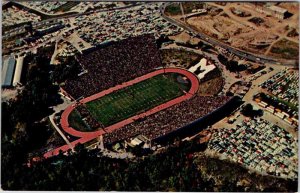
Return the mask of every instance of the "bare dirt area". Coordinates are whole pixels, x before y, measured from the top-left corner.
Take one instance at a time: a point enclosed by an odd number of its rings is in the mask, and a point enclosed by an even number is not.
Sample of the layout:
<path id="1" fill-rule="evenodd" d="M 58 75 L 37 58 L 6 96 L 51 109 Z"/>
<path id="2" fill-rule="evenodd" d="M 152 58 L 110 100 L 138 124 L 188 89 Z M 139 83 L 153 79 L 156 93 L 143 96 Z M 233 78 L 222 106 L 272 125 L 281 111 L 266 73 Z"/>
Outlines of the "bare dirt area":
<path id="1" fill-rule="evenodd" d="M 206 96 L 217 95 L 222 89 L 224 84 L 224 80 L 221 76 L 209 80 L 202 83 L 200 85 L 199 89 L 198 94 L 202 96 Z"/>
<path id="2" fill-rule="evenodd" d="M 299 44 L 299 3 L 295 2 L 283 3 L 262 3 L 258 4 L 237 2 L 222 4 L 222 5 L 212 2 L 206 4 L 207 13 L 187 18 L 186 19 L 186 23 L 199 31 L 230 45 L 233 47 L 254 53 L 274 56 L 280 58 L 287 58 L 287 54 L 275 54 L 270 50 L 274 50 L 272 46 L 277 46 L 284 38 L 291 42 L 292 46 L 285 44 L 285 49 L 289 50 L 294 49 L 294 43 Z M 260 7 L 266 8 L 276 6 L 286 10 L 285 18 L 281 19 L 277 16 L 259 12 Z M 181 16 L 177 15 L 172 18 L 183 21 Z M 291 59 L 297 59 L 297 57 L 292 57 Z"/>
<path id="3" fill-rule="evenodd" d="M 170 39 L 175 41 L 177 42 L 181 42 L 185 43 L 189 41 L 190 41 L 191 38 L 189 34 L 184 31 L 184 32 L 181 33 L 173 36 L 169 36 Z"/>
<path id="4" fill-rule="evenodd" d="M 183 32 L 173 36 L 169 36 L 170 39 L 175 41 L 175 43 L 179 43 L 186 44 L 188 43 L 192 45 L 197 45 L 201 40 L 198 38 L 190 36 L 189 34 L 184 31 Z"/>

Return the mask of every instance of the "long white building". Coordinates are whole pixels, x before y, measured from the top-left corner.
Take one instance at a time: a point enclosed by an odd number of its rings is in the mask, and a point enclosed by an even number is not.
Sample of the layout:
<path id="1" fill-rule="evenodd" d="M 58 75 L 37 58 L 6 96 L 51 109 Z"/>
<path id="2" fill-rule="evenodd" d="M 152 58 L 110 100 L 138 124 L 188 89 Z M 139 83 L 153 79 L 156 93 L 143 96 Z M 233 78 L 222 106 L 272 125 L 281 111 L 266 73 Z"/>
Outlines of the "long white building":
<path id="1" fill-rule="evenodd" d="M 26 56 L 19 56 L 17 59 L 15 71 L 13 82 L 13 86 L 15 86 L 20 83 L 21 79 L 21 77 L 23 65 L 24 57 Z"/>

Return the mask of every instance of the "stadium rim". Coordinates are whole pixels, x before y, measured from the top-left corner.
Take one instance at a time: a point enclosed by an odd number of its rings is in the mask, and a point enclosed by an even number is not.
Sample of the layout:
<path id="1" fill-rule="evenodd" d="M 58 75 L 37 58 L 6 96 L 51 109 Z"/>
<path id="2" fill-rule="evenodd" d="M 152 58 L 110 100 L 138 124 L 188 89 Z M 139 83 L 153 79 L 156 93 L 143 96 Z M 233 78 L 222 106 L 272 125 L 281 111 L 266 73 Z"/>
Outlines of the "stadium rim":
<path id="1" fill-rule="evenodd" d="M 86 103 L 97 99 L 103 96 L 111 93 L 115 91 L 132 85 L 155 76 L 160 74 L 167 73 L 176 73 L 181 74 L 185 76 L 189 79 L 191 83 L 191 87 L 189 91 L 183 95 L 167 102 L 157 106 L 143 113 L 135 115 L 105 128 L 97 131 L 89 132 L 84 132 L 73 129 L 75 128 L 70 127 L 68 121 L 68 117 L 75 108 L 75 103 L 68 106 L 62 114 L 61 119 L 61 126 L 65 132 L 71 135 L 80 138 L 70 143 L 74 148 L 77 143 L 83 144 L 100 136 L 108 132 L 112 132 L 115 130 L 120 128 L 133 122 L 138 118 L 145 117 L 170 107 L 183 101 L 190 99 L 198 91 L 199 85 L 199 81 L 196 75 L 184 69 L 180 68 L 162 68 L 149 73 L 124 83 L 115 86 L 88 97 L 81 99 L 79 103 Z M 44 154 L 44 158 L 52 157 L 53 156 L 58 155 L 60 151 L 66 152 L 70 149 L 69 145 L 64 145 L 53 150 L 49 151 Z"/>

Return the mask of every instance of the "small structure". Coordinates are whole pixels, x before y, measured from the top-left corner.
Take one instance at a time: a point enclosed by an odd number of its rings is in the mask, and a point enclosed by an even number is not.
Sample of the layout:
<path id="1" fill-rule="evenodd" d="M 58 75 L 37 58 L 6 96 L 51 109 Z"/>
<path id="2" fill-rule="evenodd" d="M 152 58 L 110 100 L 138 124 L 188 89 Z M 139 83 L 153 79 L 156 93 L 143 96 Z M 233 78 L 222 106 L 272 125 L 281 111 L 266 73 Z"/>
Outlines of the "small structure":
<path id="1" fill-rule="evenodd" d="M 210 64 L 208 63 L 206 58 L 202 58 L 199 63 L 195 65 L 188 69 L 190 72 L 195 73 L 196 73 L 198 77 L 200 80 L 209 72 L 215 69 L 217 67 L 213 64 Z M 197 73 L 198 72 L 200 73 Z"/>
<path id="2" fill-rule="evenodd" d="M 13 78 L 15 69 L 16 62 L 14 56 L 11 55 L 8 59 L 4 60 L 2 68 L 2 87 L 11 87 L 12 85 Z"/>
<path id="3" fill-rule="evenodd" d="M 275 17 L 281 19 L 285 19 L 287 17 L 288 11 L 285 9 L 278 6 L 268 4 L 264 5 L 266 4 L 256 4 L 256 11 L 261 13 Z"/>
<path id="4" fill-rule="evenodd" d="M 130 144 L 133 146 L 138 146 L 142 144 L 144 142 L 140 140 L 141 139 L 135 138 L 134 139 L 130 141 Z"/>
<path id="5" fill-rule="evenodd" d="M 285 19 L 288 12 L 286 9 L 276 6 L 272 5 L 274 6 L 271 6 L 268 8 L 270 11 L 272 15 L 272 16 L 276 17 L 280 19 Z"/>
<path id="6" fill-rule="evenodd" d="M 21 83 L 20 80 L 21 82 L 21 77 L 23 65 L 24 57 L 26 56 L 19 56 L 17 60 L 16 65 L 15 72 L 13 80 L 13 86 L 16 86 Z"/>

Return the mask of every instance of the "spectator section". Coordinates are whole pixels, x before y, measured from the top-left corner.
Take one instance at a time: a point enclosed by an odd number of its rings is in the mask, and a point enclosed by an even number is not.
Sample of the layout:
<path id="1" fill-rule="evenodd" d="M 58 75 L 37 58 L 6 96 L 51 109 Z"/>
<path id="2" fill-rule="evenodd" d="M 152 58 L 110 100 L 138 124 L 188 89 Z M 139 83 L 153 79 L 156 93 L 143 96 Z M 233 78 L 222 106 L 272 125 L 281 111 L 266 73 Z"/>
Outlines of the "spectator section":
<path id="1" fill-rule="evenodd" d="M 75 99 L 82 97 L 86 97 L 94 94 L 142 75 L 146 74 L 159 67 L 162 66 L 158 50 L 156 45 L 154 36 L 149 34 L 136 37 L 129 38 L 125 40 L 113 43 L 114 44 L 108 46 L 104 49 L 99 49 L 90 53 L 83 55 L 78 58 L 83 68 L 86 73 L 82 73 L 74 79 L 66 81 L 66 84 L 61 88 Z"/>
<path id="2" fill-rule="evenodd" d="M 110 133 L 104 133 L 104 143 L 109 144 L 135 136 L 140 134 L 145 136 L 149 139 L 152 140 L 167 134 L 187 125 L 196 120 L 200 118 L 222 106 L 229 100 L 229 97 L 224 96 L 218 97 L 204 96 L 195 96 L 188 100 L 184 101 L 169 108 L 158 112 L 142 119 L 136 121 Z"/>

